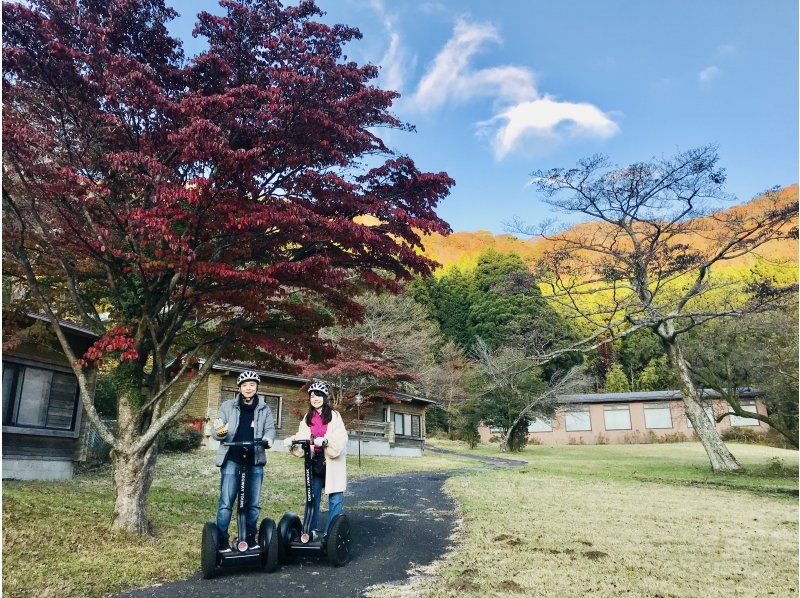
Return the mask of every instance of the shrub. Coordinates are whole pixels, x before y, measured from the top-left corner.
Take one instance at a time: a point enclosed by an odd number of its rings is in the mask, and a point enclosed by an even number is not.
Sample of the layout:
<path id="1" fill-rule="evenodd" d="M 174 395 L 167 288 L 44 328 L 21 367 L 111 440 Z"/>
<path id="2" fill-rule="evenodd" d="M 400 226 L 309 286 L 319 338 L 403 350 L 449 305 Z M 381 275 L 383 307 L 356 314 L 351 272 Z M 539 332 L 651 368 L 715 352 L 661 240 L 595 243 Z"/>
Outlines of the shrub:
<path id="1" fill-rule="evenodd" d="M 608 437 L 603 435 L 604 434 L 598 434 L 598 435 L 596 439 L 596 444 L 601 445 L 605 445 L 609 444 L 609 439 Z"/>
<path id="2" fill-rule="evenodd" d="M 724 441 L 729 441 L 750 444 L 758 444 L 780 448 L 792 448 L 782 435 L 770 428 L 766 432 L 747 427 L 732 427 L 722 431 L 721 436 Z"/>
<path id="3" fill-rule="evenodd" d="M 202 443 L 204 436 L 201 428 L 203 421 L 192 418 L 183 418 L 174 421 L 160 434 L 158 444 L 160 451 L 167 452 L 187 452 L 198 449 Z"/>
<path id="4" fill-rule="evenodd" d="M 644 442 L 661 444 L 687 442 L 689 439 L 683 432 L 677 431 L 679 432 L 668 433 L 661 435 L 657 434 L 649 429 L 646 441 Z"/>

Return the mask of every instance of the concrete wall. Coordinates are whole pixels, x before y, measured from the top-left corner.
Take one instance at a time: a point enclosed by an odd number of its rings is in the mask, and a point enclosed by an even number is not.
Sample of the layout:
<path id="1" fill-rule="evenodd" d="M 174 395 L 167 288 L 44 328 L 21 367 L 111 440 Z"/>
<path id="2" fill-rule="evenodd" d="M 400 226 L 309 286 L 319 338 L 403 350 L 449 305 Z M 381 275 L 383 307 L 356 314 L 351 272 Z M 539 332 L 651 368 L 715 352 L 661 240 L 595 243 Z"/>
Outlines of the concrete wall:
<path id="1" fill-rule="evenodd" d="M 668 401 L 672 418 L 672 428 L 648 429 L 645 425 L 644 407 L 647 403 L 640 402 L 622 403 L 611 403 L 607 405 L 629 405 L 631 430 L 605 430 L 604 404 L 581 405 L 589 408 L 591 425 L 591 431 L 566 431 L 565 408 L 559 409 L 552 419 L 553 430 L 549 432 L 533 432 L 528 435 L 529 439 L 534 439 L 542 444 L 597 444 L 614 443 L 621 444 L 644 443 L 653 441 L 653 435 L 660 437 L 671 435 L 682 434 L 690 441 L 693 437 L 693 430 L 689 427 L 682 400 Z M 710 401 L 715 416 L 728 411 L 727 404 L 722 398 Z M 488 442 L 493 435 L 489 428 L 482 425 L 478 428 L 482 442 Z M 715 426 L 721 432 L 732 427 L 729 420 L 728 416 Z M 757 425 L 745 426 L 764 433 L 769 427 L 765 424 L 759 421 Z M 756 403 L 758 413 L 767 414 L 763 400 L 758 399 Z"/>
<path id="2" fill-rule="evenodd" d="M 62 481 L 71 479 L 73 476 L 73 462 L 70 460 L 64 461 L 48 459 L 44 460 L 39 459 L 15 458 L 7 458 L 3 457 L 2 466 L 3 470 L 2 477 L 5 480 L 28 480 L 51 481 Z"/>

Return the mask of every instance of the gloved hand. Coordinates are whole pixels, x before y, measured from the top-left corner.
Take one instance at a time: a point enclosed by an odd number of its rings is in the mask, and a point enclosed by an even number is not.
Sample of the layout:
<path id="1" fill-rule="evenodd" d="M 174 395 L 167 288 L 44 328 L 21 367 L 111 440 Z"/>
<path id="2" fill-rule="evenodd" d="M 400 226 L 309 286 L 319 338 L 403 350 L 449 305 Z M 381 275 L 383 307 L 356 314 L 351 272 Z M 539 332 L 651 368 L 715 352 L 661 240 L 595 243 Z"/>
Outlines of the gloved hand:
<path id="1" fill-rule="evenodd" d="M 228 434 L 228 430 L 227 425 L 223 423 L 221 419 L 215 418 L 212 422 L 215 432 L 216 437 L 222 437 Z"/>
<path id="2" fill-rule="evenodd" d="M 261 442 L 263 447 L 266 449 L 268 449 L 272 446 L 269 440 L 270 439 L 262 438 Z"/>
<path id="3" fill-rule="evenodd" d="M 327 439 L 319 437 L 314 438 L 314 445 L 317 447 L 324 447 L 328 445 L 328 443 Z"/>
<path id="4" fill-rule="evenodd" d="M 292 437 L 288 437 L 283 440 L 283 442 L 284 446 L 289 447 L 290 447 L 293 441 L 293 439 Z"/>

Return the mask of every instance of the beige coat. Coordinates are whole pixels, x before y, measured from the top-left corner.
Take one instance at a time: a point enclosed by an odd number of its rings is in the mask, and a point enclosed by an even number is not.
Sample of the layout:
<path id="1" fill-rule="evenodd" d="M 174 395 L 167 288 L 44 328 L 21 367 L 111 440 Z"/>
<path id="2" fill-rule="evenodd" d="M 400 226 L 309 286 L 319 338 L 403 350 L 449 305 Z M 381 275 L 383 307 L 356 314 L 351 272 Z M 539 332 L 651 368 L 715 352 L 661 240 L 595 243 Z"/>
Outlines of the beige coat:
<path id="1" fill-rule="evenodd" d="M 328 440 L 328 444 L 324 449 L 326 463 L 325 494 L 330 494 L 345 491 L 347 483 L 346 466 L 346 454 L 348 439 L 348 435 L 340 414 L 334 410 L 324 438 Z M 298 431 L 292 438 L 296 440 L 308 440 L 311 436 L 310 429 L 303 416 L 300 422 Z M 303 454 L 302 448 L 298 446 L 292 446 L 291 453 L 302 458 Z"/>

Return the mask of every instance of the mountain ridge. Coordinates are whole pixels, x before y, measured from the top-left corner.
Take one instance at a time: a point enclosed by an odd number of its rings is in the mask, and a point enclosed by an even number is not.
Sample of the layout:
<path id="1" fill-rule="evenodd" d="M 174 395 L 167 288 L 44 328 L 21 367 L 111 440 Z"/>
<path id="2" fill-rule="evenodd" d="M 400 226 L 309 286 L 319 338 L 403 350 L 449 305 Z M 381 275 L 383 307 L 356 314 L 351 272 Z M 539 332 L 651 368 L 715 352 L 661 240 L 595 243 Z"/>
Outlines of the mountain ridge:
<path id="1" fill-rule="evenodd" d="M 490 248 L 501 253 L 517 253 L 527 264 L 533 264 L 547 248 L 549 241 L 542 238 L 522 239 L 508 233 L 496 235 L 486 230 L 452 232 L 448 237 L 436 234 L 423 237 L 424 254 L 438 262 L 441 270 L 454 266 L 469 269 L 474 266 L 480 253 Z M 798 248 L 796 240 L 777 240 L 764 245 L 758 251 L 759 256 L 778 261 L 793 263 L 798 263 Z M 762 195 L 749 201 L 731 206 L 716 211 L 711 214 L 726 214 L 749 213 L 762 210 L 766 201 Z M 780 189 L 781 201 L 798 203 L 798 183 Z M 750 265 L 760 258 L 750 255 L 733 261 L 728 265 Z M 566 232 L 589 226 L 597 226 L 597 222 L 582 222 L 572 226 Z M 709 218 L 710 215 L 699 218 Z"/>

